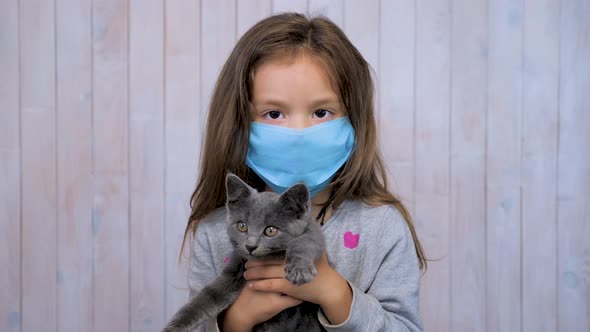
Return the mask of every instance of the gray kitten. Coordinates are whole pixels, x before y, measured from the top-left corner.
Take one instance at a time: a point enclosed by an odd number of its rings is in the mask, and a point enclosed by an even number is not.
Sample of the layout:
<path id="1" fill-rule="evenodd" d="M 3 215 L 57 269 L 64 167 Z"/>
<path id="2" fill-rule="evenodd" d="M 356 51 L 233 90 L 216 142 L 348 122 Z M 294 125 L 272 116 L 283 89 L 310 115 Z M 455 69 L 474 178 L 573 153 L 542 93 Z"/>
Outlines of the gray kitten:
<path id="1" fill-rule="evenodd" d="M 249 259 L 262 259 L 272 257 L 285 257 L 285 278 L 294 284 L 301 285 L 311 281 L 316 274 L 315 261 L 320 258 L 325 249 L 325 242 L 319 225 L 312 219 L 310 211 L 309 191 L 304 184 L 296 184 L 281 195 L 270 192 L 257 192 L 232 173 L 226 176 L 227 202 L 226 202 L 227 216 L 226 221 L 228 234 L 234 250 L 222 274 L 212 283 L 207 286 L 176 313 L 164 330 L 166 332 L 190 331 L 210 318 L 215 317 L 232 304 L 237 298 L 245 284 L 243 276 L 245 262 Z M 286 309 L 269 320 L 255 326 L 253 331 L 323 331 L 317 317 L 318 306 L 308 302 L 304 302 L 297 306 Z"/>

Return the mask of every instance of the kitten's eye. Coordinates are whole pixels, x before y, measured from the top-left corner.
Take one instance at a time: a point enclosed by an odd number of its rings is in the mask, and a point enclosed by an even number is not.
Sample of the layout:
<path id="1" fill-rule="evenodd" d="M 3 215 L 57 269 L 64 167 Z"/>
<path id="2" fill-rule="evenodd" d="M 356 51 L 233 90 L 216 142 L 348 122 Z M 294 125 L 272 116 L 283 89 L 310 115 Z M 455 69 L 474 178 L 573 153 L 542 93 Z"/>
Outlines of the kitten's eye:
<path id="1" fill-rule="evenodd" d="M 278 231 L 277 227 L 269 226 L 265 228 L 264 233 L 267 236 L 272 237 L 276 235 Z"/>
<path id="2" fill-rule="evenodd" d="M 237 229 L 241 232 L 246 232 L 248 231 L 248 227 L 246 223 L 244 222 L 238 222 L 237 225 Z"/>

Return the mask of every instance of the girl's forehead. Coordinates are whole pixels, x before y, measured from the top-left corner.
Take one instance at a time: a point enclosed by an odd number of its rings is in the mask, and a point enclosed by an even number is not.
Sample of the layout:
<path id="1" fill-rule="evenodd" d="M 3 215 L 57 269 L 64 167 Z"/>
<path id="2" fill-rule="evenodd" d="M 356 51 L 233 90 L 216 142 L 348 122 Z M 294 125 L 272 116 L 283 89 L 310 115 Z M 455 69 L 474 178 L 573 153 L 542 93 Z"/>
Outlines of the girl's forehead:
<path id="1" fill-rule="evenodd" d="M 339 100 L 336 87 L 329 72 L 329 70 L 322 60 L 316 56 L 305 53 L 301 53 L 296 55 L 277 57 L 267 60 L 259 66 L 254 73 L 253 78 L 253 94 L 254 100 L 267 97 L 276 97 L 282 94 L 293 95 L 297 93 L 312 95 L 317 95 L 332 96 Z"/>
<path id="2" fill-rule="evenodd" d="M 254 70 L 254 77 L 261 72 L 265 72 L 271 70 L 283 70 L 294 67 L 312 67 L 321 70 L 323 75 L 329 76 L 328 69 L 323 60 L 319 56 L 311 54 L 308 52 L 299 52 L 295 53 L 287 53 L 271 56 L 261 62 Z"/>

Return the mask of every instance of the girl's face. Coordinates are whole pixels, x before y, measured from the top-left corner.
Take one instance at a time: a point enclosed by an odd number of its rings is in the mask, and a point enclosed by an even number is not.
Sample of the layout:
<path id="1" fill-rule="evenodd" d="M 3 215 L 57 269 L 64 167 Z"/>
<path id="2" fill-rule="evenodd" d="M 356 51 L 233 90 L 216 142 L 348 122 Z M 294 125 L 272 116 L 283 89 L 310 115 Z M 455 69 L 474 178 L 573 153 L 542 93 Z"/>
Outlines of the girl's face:
<path id="1" fill-rule="evenodd" d="M 308 55 L 304 54 L 293 57 L 283 57 L 271 60 L 260 65 L 255 72 L 253 82 L 253 94 L 251 102 L 253 106 L 253 121 L 282 126 L 295 129 L 300 129 L 345 116 L 346 112 L 336 92 L 333 88 L 329 77 L 319 61 Z"/>

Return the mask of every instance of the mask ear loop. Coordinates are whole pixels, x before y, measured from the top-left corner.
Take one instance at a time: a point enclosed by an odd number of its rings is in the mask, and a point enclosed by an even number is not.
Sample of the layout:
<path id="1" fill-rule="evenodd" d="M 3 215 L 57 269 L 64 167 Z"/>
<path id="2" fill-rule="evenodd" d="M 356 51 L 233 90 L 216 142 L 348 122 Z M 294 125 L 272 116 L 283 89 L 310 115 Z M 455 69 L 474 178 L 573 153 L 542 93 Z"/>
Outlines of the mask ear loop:
<path id="1" fill-rule="evenodd" d="M 332 187 L 330 191 L 330 195 L 328 199 L 324 204 L 321 209 L 316 218 L 316 220 L 319 220 L 320 226 L 324 226 L 326 221 L 325 222 L 325 218 L 327 211 L 327 209 L 331 206 L 335 196 L 335 194 L 337 190 L 337 186 L 333 185 L 334 181 L 334 180 L 339 178 L 344 168 L 345 164 L 335 173 L 335 175 L 330 184 Z"/>
<path id="2" fill-rule="evenodd" d="M 318 214 L 318 215 L 316 218 L 316 220 L 319 220 L 320 224 L 320 226 L 324 226 L 325 222 L 325 217 L 328 205 L 324 205 Z"/>
<path id="3" fill-rule="evenodd" d="M 316 218 L 316 220 L 319 220 L 320 226 L 324 226 L 325 224 L 325 218 L 327 211 L 327 210 L 331 205 L 333 201 L 336 190 L 333 187 L 330 192 L 330 195 L 327 202 L 323 205 Z"/>

